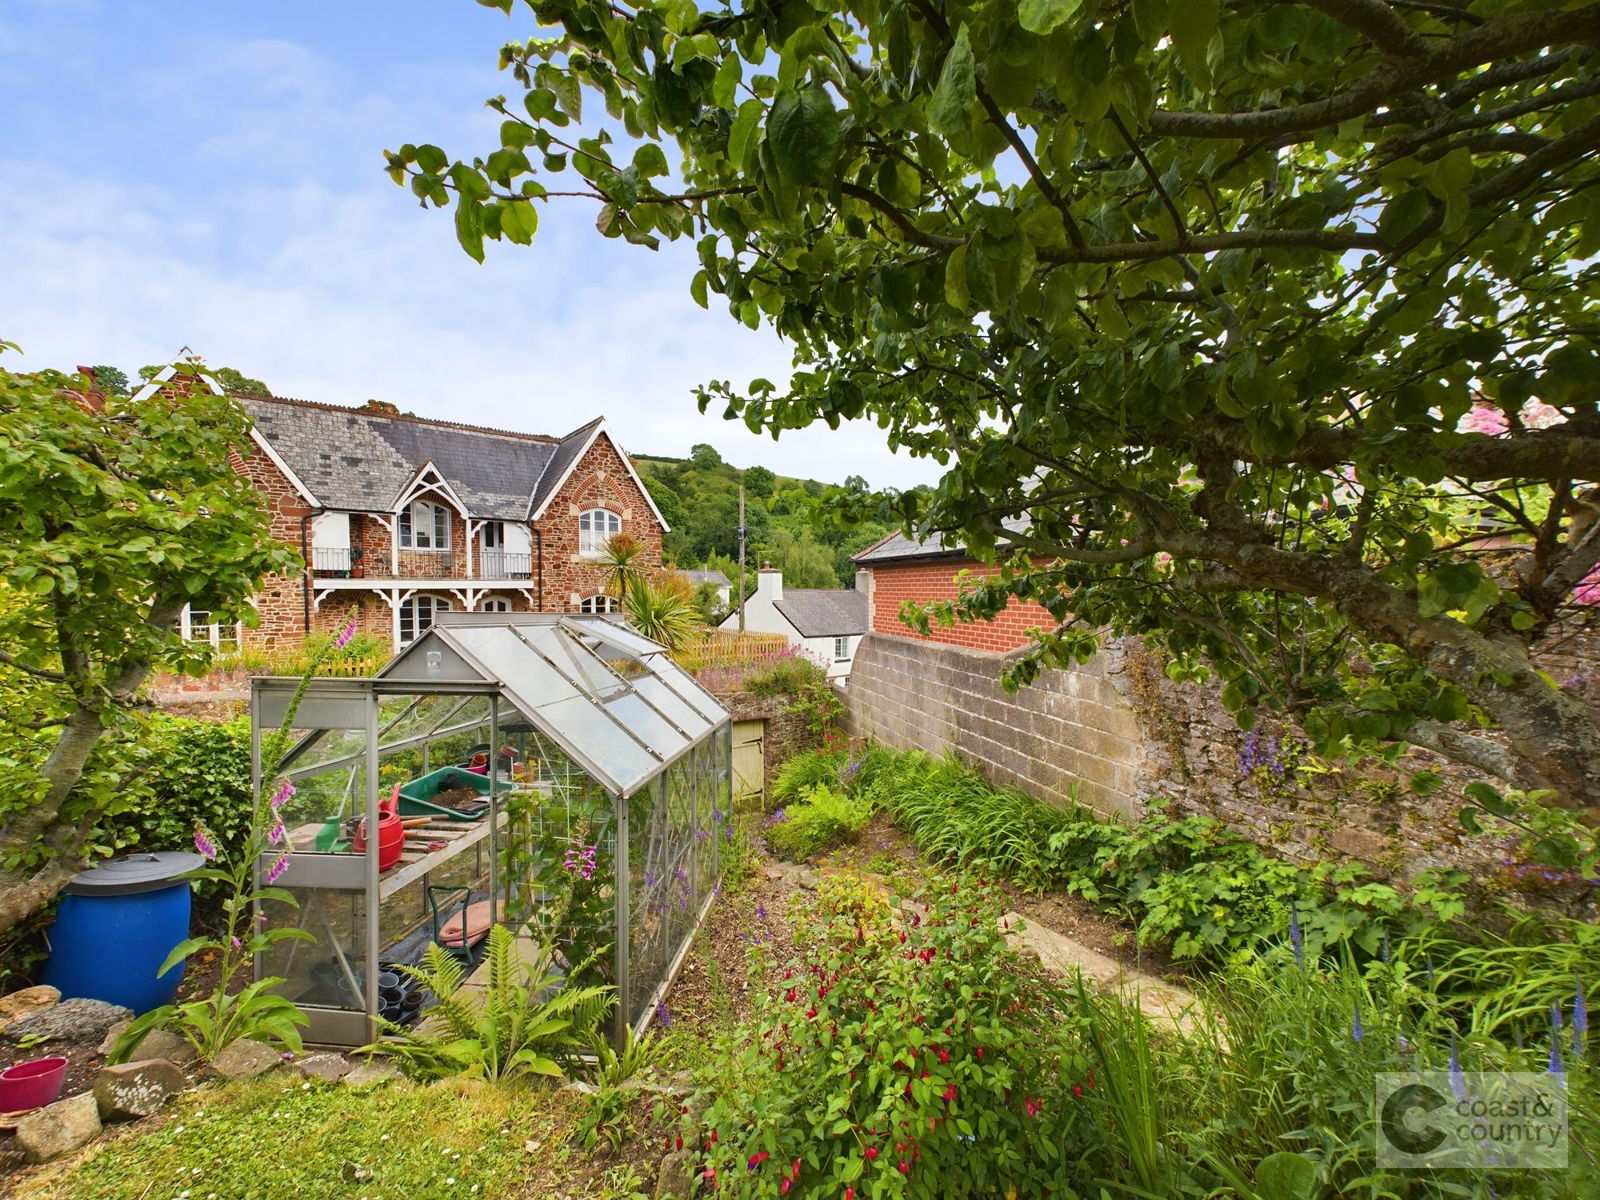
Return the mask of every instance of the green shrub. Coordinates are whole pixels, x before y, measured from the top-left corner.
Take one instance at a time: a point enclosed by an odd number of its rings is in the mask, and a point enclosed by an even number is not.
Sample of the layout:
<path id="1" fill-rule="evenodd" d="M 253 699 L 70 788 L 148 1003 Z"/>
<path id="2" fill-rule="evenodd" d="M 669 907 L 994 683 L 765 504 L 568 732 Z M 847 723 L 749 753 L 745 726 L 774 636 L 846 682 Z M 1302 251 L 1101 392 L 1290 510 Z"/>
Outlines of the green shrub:
<path id="1" fill-rule="evenodd" d="M 770 661 L 747 673 L 743 681 L 744 689 L 756 695 L 767 697 L 781 695 L 800 697 L 812 686 L 826 681 L 826 670 L 795 647 L 771 657 Z"/>
<path id="2" fill-rule="evenodd" d="M 775 801 L 785 804 L 800 800 L 805 791 L 816 786 L 837 787 L 841 786 L 841 774 L 847 761 L 843 750 L 818 750 L 800 753 L 792 756 L 781 765 L 775 775 L 771 793 Z"/>
<path id="3" fill-rule="evenodd" d="M 108 805 L 92 840 L 94 855 L 192 849 L 195 822 L 203 823 L 223 852 L 230 853 L 242 846 L 247 835 L 252 806 L 248 722 L 243 718 L 221 724 L 156 712 L 145 720 L 124 750 L 128 766 L 125 789 Z M 201 884 L 196 891 L 203 896 L 216 892 L 214 885 Z"/>
<path id="4" fill-rule="evenodd" d="M 760 996 L 752 1030 L 725 1046 L 703 1074 L 710 1104 L 683 1136 L 702 1156 L 697 1168 L 722 1197 L 897 1197 L 1089 1195 L 1081 1169 L 1080 1101 L 1088 1066 L 1062 1013 L 1066 997 L 1007 948 L 992 898 L 970 885 L 940 891 L 922 911 L 896 925 L 888 902 L 866 903 L 854 891 L 820 899 L 815 910 L 801 914 L 795 942 L 805 953 L 778 984 Z"/>
<path id="5" fill-rule="evenodd" d="M 874 808 L 867 798 L 851 795 L 819 784 L 804 790 L 802 801 L 777 811 L 768 835 L 773 848 L 785 857 L 795 861 L 805 860 L 855 837 L 871 818 Z"/>

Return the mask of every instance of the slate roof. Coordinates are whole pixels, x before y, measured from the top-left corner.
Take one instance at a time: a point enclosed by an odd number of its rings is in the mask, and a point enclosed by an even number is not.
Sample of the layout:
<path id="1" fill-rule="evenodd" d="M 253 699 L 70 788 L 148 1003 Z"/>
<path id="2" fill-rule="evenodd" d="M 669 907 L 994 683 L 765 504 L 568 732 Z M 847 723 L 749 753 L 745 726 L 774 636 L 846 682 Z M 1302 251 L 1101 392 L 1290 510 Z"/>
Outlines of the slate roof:
<path id="1" fill-rule="evenodd" d="M 589 438 L 602 422 L 602 418 L 597 418 L 560 440 L 539 481 L 531 496 L 525 517 L 530 517 L 541 512 L 545 505 L 564 480 L 567 473 L 586 448 Z"/>
<path id="2" fill-rule="evenodd" d="M 869 620 L 868 600 L 863 592 L 849 589 L 785 589 L 781 600 L 775 601 L 775 606 L 803 637 L 845 636 L 866 633 Z"/>
<path id="3" fill-rule="evenodd" d="M 851 561 L 866 565 L 923 558 L 964 556 L 964 551 L 955 546 L 946 547 L 942 535 L 936 532 L 928 534 L 921 542 L 910 540 L 903 533 L 896 531 L 876 544 L 853 556 Z"/>
<path id="4" fill-rule="evenodd" d="M 430 461 L 475 517 L 525 521 L 542 488 L 553 490 L 587 442 L 599 419 L 561 439 L 523 434 L 288 399 L 240 396 L 258 431 L 325 507 L 361 511 L 390 510 L 422 466 Z"/>
<path id="5" fill-rule="evenodd" d="M 703 584 L 710 583 L 722 587 L 731 587 L 731 582 L 723 572 L 715 570 L 692 569 L 692 570 L 681 569 L 677 572 L 681 574 L 697 587 Z"/>

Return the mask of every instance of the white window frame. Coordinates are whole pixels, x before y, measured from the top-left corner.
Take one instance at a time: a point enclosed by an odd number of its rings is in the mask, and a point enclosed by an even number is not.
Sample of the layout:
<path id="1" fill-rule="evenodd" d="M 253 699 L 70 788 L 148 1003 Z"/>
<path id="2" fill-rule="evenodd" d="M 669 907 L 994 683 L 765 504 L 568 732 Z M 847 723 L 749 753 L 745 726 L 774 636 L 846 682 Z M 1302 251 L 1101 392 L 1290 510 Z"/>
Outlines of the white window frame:
<path id="1" fill-rule="evenodd" d="M 833 641 L 833 661 L 838 662 L 850 661 L 851 656 L 850 649 L 850 636 L 834 636 Z"/>
<path id="2" fill-rule="evenodd" d="M 195 610 L 187 603 L 181 610 L 178 622 L 178 631 L 183 640 L 193 642 L 207 642 L 218 652 L 235 653 L 242 647 L 243 631 L 243 622 L 229 624 L 210 622 L 210 610 Z M 224 636 L 224 630 L 231 630 L 231 636 Z"/>
<path id="3" fill-rule="evenodd" d="M 396 525 L 397 544 L 400 549 L 432 553 L 445 553 L 451 550 L 451 530 L 450 511 L 447 506 L 431 501 L 418 499 L 398 513 Z"/>
<path id="4" fill-rule="evenodd" d="M 600 557 L 604 552 L 606 543 L 621 532 L 623 523 L 621 515 L 603 506 L 582 512 L 579 517 L 579 554 L 585 557 Z"/>
<path id="5" fill-rule="evenodd" d="M 512 611 L 510 600 L 502 597 L 490 597 L 481 601 L 479 605 L 479 611 L 486 612 L 508 613 Z"/>
<path id="6" fill-rule="evenodd" d="M 606 614 L 619 612 L 621 607 L 616 598 L 605 594 L 597 594 L 584 598 L 579 605 L 579 611 L 583 613 Z"/>
<path id="7" fill-rule="evenodd" d="M 417 593 L 402 600 L 397 611 L 397 648 L 408 646 L 431 627 L 440 612 L 453 611 L 453 603 L 450 598 L 427 593 Z M 420 602 L 427 602 L 427 624 L 419 624 Z M 406 636 L 408 621 L 411 626 L 410 637 Z"/>

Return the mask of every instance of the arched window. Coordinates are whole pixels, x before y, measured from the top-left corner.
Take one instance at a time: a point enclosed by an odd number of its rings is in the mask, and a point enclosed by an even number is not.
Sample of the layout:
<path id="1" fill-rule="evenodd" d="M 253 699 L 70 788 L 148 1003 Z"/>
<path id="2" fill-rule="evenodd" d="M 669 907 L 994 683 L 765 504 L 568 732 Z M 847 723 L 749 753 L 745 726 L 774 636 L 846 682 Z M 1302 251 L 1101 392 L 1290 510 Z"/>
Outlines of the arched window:
<path id="1" fill-rule="evenodd" d="M 397 527 L 398 546 L 403 549 L 444 551 L 450 548 L 450 523 L 449 510 L 444 506 L 423 500 L 417 500 L 399 513 Z"/>
<path id="2" fill-rule="evenodd" d="M 427 594 L 418 594 L 401 602 L 399 613 L 399 643 L 402 647 L 408 645 L 431 626 L 439 613 L 450 611 L 452 606 L 448 599 Z"/>
<path id="3" fill-rule="evenodd" d="M 583 555 L 600 555 L 604 551 L 606 542 L 621 531 L 622 520 L 619 514 L 603 508 L 584 511 L 579 518 L 579 552 Z"/>
<path id="4" fill-rule="evenodd" d="M 506 613 L 511 612 L 511 604 L 509 600 L 502 598 L 489 598 L 482 601 L 479 606 L 479 611 L 487 612 Z"/>
<path id="5" fill-rule="evenodd" d="M 583 599 L 580 604 L 580 611 L 584 613 L 612 613 L 620 610 L 620 605 L 616 599 L 608 595 L 595 595 Z"/>

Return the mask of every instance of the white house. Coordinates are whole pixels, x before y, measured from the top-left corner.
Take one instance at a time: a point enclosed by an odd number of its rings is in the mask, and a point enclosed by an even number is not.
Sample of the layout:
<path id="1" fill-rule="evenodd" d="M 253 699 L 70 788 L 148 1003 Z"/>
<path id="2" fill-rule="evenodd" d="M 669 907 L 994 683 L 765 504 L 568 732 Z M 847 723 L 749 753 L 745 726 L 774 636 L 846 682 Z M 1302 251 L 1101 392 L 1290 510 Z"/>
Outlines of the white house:
<path id="1" fill-rule="evenodd" d="M 678 573 L 686 577 L 696 589 L 708 583 L 716 588 L 718 608 L 726 608 L 730 601 L 731 583 L 724 573 L 718 570 L 690 569 L 679 568 Z"/>
<path id="2" fill-rule="evenodd" d="M 846 589 L 784 589 L 782 572 L 767 566 L 759 570 L 757 588 L 743 607 L 747 632 L 780 633 L 827 666 L 830 681 L 843 682 L 847 679 L 858 643 L 868 629 L 869 609 L 865 592 Z M 736 609 L 719 627 L 726 630 L 739 628 L 739 615 Z"/>

